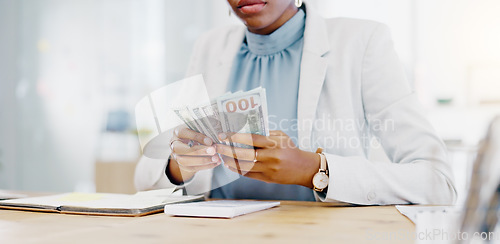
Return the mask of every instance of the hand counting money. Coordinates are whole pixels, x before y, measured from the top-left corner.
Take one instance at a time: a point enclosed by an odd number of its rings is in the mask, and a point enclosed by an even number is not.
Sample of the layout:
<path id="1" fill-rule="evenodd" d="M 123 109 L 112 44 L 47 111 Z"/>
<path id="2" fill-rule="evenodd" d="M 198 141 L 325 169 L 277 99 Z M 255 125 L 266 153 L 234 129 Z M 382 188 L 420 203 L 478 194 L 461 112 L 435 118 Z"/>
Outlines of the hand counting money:
<path id="1" fill-rule="evenodd" d="M 222 132 L 249 133 L 269 136 L 267 102 L 265 89 L 261 87 L 255 89 L 245 92 L 227 93 L 211 101 L 211 104 L 203 104 L 198 106 L 177 108 L 172 108 L 175 113 L 185 124 L 188 128 L 203 134 L 209 137 L 215 142 L 219 143 L 218 136 Z M 249 147 L 244 145 L 236 145 L 234 146 Z"/>

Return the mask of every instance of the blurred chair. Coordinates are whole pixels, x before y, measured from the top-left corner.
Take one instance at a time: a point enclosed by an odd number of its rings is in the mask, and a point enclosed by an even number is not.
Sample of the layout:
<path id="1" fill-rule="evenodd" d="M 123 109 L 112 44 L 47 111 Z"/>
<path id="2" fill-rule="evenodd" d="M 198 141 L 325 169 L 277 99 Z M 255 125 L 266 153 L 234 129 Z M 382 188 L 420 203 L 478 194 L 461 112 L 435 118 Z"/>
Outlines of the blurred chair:
<path id="1" fill-rule="evenodd" d="M 475 162 L 468 196 L 467 197 L 461 227 L 461 232 L 467 232 L 469 237 L 467 240 L 463 240 L 459 243 L 499 243 L 500 239 L 499 223 L 498 223 L 500 192 L 500 116 L 497 116 L 491 123 L 486 136 L 480 148 L 479 153 Z"/>

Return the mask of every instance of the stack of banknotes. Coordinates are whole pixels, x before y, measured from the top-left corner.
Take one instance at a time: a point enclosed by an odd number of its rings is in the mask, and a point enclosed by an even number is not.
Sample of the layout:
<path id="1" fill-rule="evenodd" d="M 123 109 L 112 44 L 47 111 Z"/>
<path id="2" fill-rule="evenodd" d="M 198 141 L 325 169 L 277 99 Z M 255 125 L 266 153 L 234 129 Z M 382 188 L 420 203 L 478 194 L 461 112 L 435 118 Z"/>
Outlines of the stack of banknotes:
<path id="1" fill-rule="evenodd" d="M 249 133 L 269 136 L 268 115 L 266 93 L 265 88 L 259 87 L 246 92 L 239 91 L 234 93 L 227 93 L 213 100 L 209 103 L 196 106 L 189 106 L 173 108 L 175 113 L 185 124 L 191 130 L 204 134 L 212 139 L 215 143 L 221 143 L 218 136 L 219 134 L 227 132 L 242 133 Z M 234 146 L 247 147 L 243 145 L 236 145 Z"/>

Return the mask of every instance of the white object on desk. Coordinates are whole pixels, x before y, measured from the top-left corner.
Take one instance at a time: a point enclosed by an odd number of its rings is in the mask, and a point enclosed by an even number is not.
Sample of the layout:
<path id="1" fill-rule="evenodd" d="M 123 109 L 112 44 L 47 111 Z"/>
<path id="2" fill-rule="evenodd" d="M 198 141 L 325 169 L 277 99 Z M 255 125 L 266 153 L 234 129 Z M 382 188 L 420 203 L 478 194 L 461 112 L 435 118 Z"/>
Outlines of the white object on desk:
<path id="1" fill-rule="evenodd" d="M 412 205 L 397 205 L 396 207 L 400 213 L 404 215 L 408 218 L 414 223 L 416 224 L 417 222 L 416 220 L 418 215 L 422 213 L 441 213 L 453 215 L 460 215 L 460 209 L 456 207 L 452 206 L 432 206 Z"/>
<path id="2" fill-rule="evenodd" d="M 417 244 L 446 244 L 453 243 L 458 239 L 462 239 L 458 224 L 460 223 L 461 216 L 461 208 L 453 206 L 430 206 L 408 205 L 398 205 L 396 207 L 400 213 L 409 218 L 416 226 L 415 240 Z"/>
<path id="3" fill-rule="evenodd" d="M 165 214 L 170 215 L 180 216 L 203 217 L 230 218 L 274 207 L 280 205 L 280 202 L 256 201 L 215 200 L 217 201 L 212 201 L 189 203 L 169 205 L 166 205 L 164 209 Z"/>
<path id="4" fill-rule="evenodd" d="M 465 233 L 460 231 L 460 225 L 461 215 L 456 212 L 437 211 L 435 212 L 426 211 L 422 212 L 419 212 L 416 217 L 416 244 L 454 244 L 461 240 L 471 240 L 474 236 L 469 236 Z"/>

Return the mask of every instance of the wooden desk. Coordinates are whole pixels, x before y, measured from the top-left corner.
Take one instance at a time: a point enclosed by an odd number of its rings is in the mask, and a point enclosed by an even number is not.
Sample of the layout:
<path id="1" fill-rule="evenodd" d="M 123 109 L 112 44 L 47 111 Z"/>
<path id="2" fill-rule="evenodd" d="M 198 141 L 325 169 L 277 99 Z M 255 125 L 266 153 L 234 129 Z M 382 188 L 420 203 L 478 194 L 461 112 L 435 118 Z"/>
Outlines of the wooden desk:
<path id="1" fill-rule="evenodd" d="M 394 206 L 371 207 L 335 207 L 327 203 L 285 202 L 279 207 L 230 219 L 221 219 L 173 217 L 162 214 L 134 218 L 120 217 L 102 217 L 0 210 L 0 243 L 117 243 L 121 244 L 134 243 L 275 243 L 346 243 L 352 244 L 359 243 L 414 243 L 413 237 L 415 229 L 414 225 L 397 211 Z"/>

